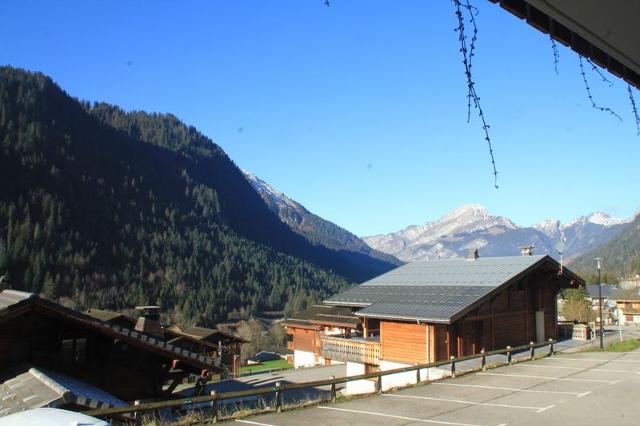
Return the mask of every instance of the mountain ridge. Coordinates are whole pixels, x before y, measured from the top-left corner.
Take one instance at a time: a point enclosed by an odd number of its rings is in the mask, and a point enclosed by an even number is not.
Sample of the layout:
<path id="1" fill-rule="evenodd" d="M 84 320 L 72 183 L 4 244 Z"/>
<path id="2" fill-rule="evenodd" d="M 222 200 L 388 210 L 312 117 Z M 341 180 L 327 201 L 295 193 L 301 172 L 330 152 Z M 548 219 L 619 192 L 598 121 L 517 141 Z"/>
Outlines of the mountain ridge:
<path id="1" fill-rule="evenodd" d="M 561 239 L 565 241 L 565 259 L 570 260 L 613 238 L 630 221 L 613 218 L 605 213 L 597 212 L 582 216 L 566 223 L 562 223 L 556 219 L 548 219 L 528 227 L 518 226 L 507 217 L 491 215 L 485 207 L 471 204 L 459 207 L 445 214 L 439 219 L 420 225 L 410 225 L 398 231 L 387 234 L 380 234 L 361 238 L 373 248 L 397 257 L 401 260 L 407 261 L 443 258 L 463 257 L 469 248 L 478 248 L 486 256 L 519 254 L 519 246 L 534 245 L 537 253 L 545 253 L 558 258 L 555 247 Z"/>
<path id="2" fill-rule="evenodd" d="M 312 242 L 335 250 L 359 253 L 390 264 L 396 266 L 403 263 L 391 256 L 384 254 L 373 249 L 353 233 L 311 212 L 304 206 L 286 195 L 268 183 L 247 170 L 242 169 L 244 175 L 272 211 L 288 226 L 294 231 L 304 236 Z"/>

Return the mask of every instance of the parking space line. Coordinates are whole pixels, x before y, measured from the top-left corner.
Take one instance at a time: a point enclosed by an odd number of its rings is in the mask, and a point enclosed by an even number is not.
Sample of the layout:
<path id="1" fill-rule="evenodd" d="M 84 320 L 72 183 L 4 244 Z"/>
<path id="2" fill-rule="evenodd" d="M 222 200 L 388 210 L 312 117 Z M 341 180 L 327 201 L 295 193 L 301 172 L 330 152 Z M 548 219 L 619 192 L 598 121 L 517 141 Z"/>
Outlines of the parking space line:
<path id="1" fill-rule="evenodd" d="M 540 358 L 545 361 L 550 360 L 562 360 L 581 361 L 605 362 L 612 361 L 609 359 L 587 358 L 577 358 L 560 356 L 556 356 L 554 357 L 550 357 Z"/>
<path id="2" fill-rule="evenodd" d="M 556 366 L 552 366 L 535 364 L 520 364 L 518 365 L 514 365 L 514 367 L 530 367 L 543 368 L 562 369 L 577 370 L 581 370 L 588 371 L 588 370 L 584 368 L 574 367 Z"/>
<path id="3" fill-rule="evenodd" d="M 533 393 L 558 394 L 579 396 L 582 394 L 578 392 L 558 391 L 535 390 L 529 389 L 523 389 L 506 387 L 502 387 L 483 385 L 463 384 L 459 384 L 440 382 L 434 382 L 433 385 L 455 386 L 462 387 L 469 387 L 486 389 L 490 389 L 510 391 L 518 392 Z"/>
<path id="4" fill-rule="evenodd" d="M 404 420 L 408 420 L 417 422 L 449 425 L 456 426 L 482 426 L 480 425 L 454 422 L 444 421 L 425 419 L 414 418 L 403 416 L 367 411 L 361 410 L 357 410 L 334 407 L 324 406 L 319 406 L 318 409 L 323 409 L 339 411 L 348 412 L 359 414 L 364 414 L 383 417 L 394 418 Z"/>
<path id="5" fill-rule="evenodd" d="M 634 363 L 640 363 L 640 360 L 622 360 L 617 358 L 606 360 L 608 359 L 601 359 L 583 358 L 579 358 L 557 357 L 547 357 L 543 360 L 561 360 L 580 361 L 603 362 L 607 363 L 610 362 Z"/>
<path id="6" fill-rule="evenodd" d="M 514 365 L 514 367 L 527 367 L 542 368 L 561 369 L 576 370 L 580 370 L 586 372 L 593 371 L 597 372 L 618 373 L 622 373 L 626 374 L 635 373 L 640 374 L 640 372 L 631 371 L 625 370 L 601 369 L 589 368 L 569 367 L 563 366 L 554 366 L 534 364 L 520 364 L 518 365 Z"/>
<path id="7" fill-rule="evenodd" d="M 523 406 L 517 405 L 501 404 L 481 402 L 474 402 L 454 399 L 440 398 L 421 396 L 409 395 L 387 394 L 383 394 L 383 396 L 390 397 L 403 398 L 420 399 L 436 401 L 442 402 L 446 402 L 479 406 L 497 407 L 502 408 L 524 409 L 533 410 L 537 412 L 542 412 L 555 406 L 553 405 L 542 407 Z"/>
<path id="8" fill-rule="evenodd" d="M 262 423 L 253 421 L 237 419 L 234 421 L 247 424 L 249 424 L 263 426 L 277 426 L 272 424 Z"/>
<path id="9" fill-rule="evenodd" d="M 602 383 L 606 383 L 610 384 L 613 382 L 610 380 L 584 379 L 568 378 L 561 378 L 546 376 L 523 375 L 513 374 L 501 374 L 495 373 L 479 372 L 478 375 L 502 376 L 505 377 L 518 377 L 540 379 L 544 379 L 562 381 L 590 382 Z"/>

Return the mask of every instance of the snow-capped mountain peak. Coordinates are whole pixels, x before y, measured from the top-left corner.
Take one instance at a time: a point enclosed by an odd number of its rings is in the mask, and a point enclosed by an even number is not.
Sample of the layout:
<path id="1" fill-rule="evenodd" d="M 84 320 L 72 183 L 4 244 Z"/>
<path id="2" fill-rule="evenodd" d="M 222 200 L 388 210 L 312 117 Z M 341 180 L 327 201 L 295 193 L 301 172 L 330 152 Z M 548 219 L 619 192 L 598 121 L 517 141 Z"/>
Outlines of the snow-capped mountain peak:
<path id="1" fill-rule="evenodd" d="M 293 208 L 303 207 L 297 203 L 255 175 L 247 170 L 241 169 L 241 170 L 247 179 L 258 193 L 264 198 L 270 199 L 274 204 L 286 204 Z"/>
<path id="2" fill-rule="evenodd" d="M 562 225 L 562 228 L 567 228 L 572 227 L 576 225 L 589 223 L 606 227 L 609 227 L 622 224 L 629 223 L 630 220 L 621 219 L 612 217 L 608 214 L 601 212 L 595 212 L 588 215 L 580 217 L 572 221 Z"/>
<path id="3" fill-rule="evenodd" d="M 496 236 L 519 228 L 512 221 L 504 217 L 490 215 L 485 207 L 471 204 L 460 207 L 444 215 L 440 219 L 420 225 L 411 226 L 392 234 L 372 236 L 364 238 L 365 242 L 377 250 L 389 253 L 393 252 L 396 257 L 407 261 L 423 259 L 457 257 L 468 248 L 476 248 L 483 247 L 488 243 L 483 234 Z"/>
<path id="4" fill-rule="evenodd" d="M 536 253 L 557 256 L 556 244 L 561 240 L 566 241 L 565 258 L 573 258 L 608 241 L 616 235 L 629 221 L 613 218 L 607 214 L 599 212 L 584 216 L 565 224 L 556 219 L 549 219 L 529 227 L 519 227 L 506 217 L 490 215 L 485 207 L 478 205 L 465 205 L 443 215 L 440 219 L 420 225 L 410 226 L 398 232 L 364 238 L 365 242 L 377 250 L 393 255 L 402 260 L 409 261 L 428 259 L 458 257 L 465 256 L 468 248 L 481 248 L 480 256 L 501 256 L 516 255 L 520 253 L 519 246 L 533 244 L 536 248 Z"/>

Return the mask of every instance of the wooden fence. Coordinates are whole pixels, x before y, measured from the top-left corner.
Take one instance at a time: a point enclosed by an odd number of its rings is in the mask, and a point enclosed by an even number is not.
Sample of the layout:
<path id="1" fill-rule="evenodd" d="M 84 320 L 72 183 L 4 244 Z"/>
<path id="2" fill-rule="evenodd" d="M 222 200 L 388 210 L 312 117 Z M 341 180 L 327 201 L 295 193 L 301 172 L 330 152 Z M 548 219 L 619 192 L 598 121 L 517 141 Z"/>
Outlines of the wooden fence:
<path id="1" fill-rule="evenodd" d="M 210 403 L 213 421 L 218 421 L 218 401 L 262 395 L 275 393 L 275 405 L 277 412 L 281 412 L 283 404 L 283 395 L 286 391 L 320 387 L 321 386 L 330 386 L 330 397 L 333 402 L 336 398 L 336 385 L 353 381 L 367 379 L 376 379 L 376 392 L 381 392 L 382 378 L 388 375 L 415 371 L 417 383 L 421 383 L 420 370 L 450 365 L 451 376 L 456 376 L 456 363 L 481 358 L 481 370 L 486 369 L 486 357 L 494 355 L 507 355 L 507 364 L 512 364 L 512 354 L 515 352 L 530 351 L 530 360 L 535 358 L 535 350 L 545 346 L 549 346 L 548 356 L 554 354 L 554 340 L 549 338 L 549 342 L 537 343 L 532 342 L 528 345 L 513 347 L 508 346 L 503 349 L 488 351 L 481 350 L 481 353 L 466 356 L 435 362 L 410 366 L 389 370 L 368 373 L 359 375 L 343 377 L 332 377 L 328 379 L 299 383 L 289 383 L 283 384 L 278 382 L 273 386 L 264 386 L 244 390 L 220 393 L 213 391 L 208 395 L 144 403 L 137 403 L 133 405 L 90 410 L 82 413 L 87 415 L 99 417 L 120 416 L 124 414 L 145 412 L 163 409 L 184 407 L 195 404 Z"/>

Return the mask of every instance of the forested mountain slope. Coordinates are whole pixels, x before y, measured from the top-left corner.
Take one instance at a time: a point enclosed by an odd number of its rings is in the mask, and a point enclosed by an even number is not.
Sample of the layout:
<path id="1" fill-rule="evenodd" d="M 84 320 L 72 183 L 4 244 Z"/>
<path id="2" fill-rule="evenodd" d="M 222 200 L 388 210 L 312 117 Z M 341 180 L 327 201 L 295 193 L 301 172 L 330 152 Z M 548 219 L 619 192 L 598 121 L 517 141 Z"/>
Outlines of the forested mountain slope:
<path id="1" fill-rule="evenodd" d="M 315 245 L 291 230 L 274 215 L 219 146 L 170 114 L 126 113 L 116 107 L 104 104 L 90 105 L 70 97 L 45 76 L 3 66 L 0 77 L 0 274 L 8 273 L 15 288 L 44 293 L 47 297 L 69 299 L 81 308 L 91 306 L 114 309 L 155 302 L 170 309 L 181 320 L 209 324 L 222 319 L 233 309 L 282 309 L 288 300 L 295 305 L 336 292 L 350 282 L 359 282 L 390 269 L 392 265 L 363 255 L 353 256 Z"/>
<path id="2" fill-rule="evenodd" d="M 596 263 L 594 258 L 598 257 L 602 258 L 602 276 L 603 282 L 617 282 L 620 278 L 633 277 L 640 273 L 640 214 L 638 214 L 632 222 L 627 225 L 617 236 L 610 241 L 578 259 L 571 264 L 571 268 L 579 272 L 591 282 L 597 282 L 597 274 Z"/>

